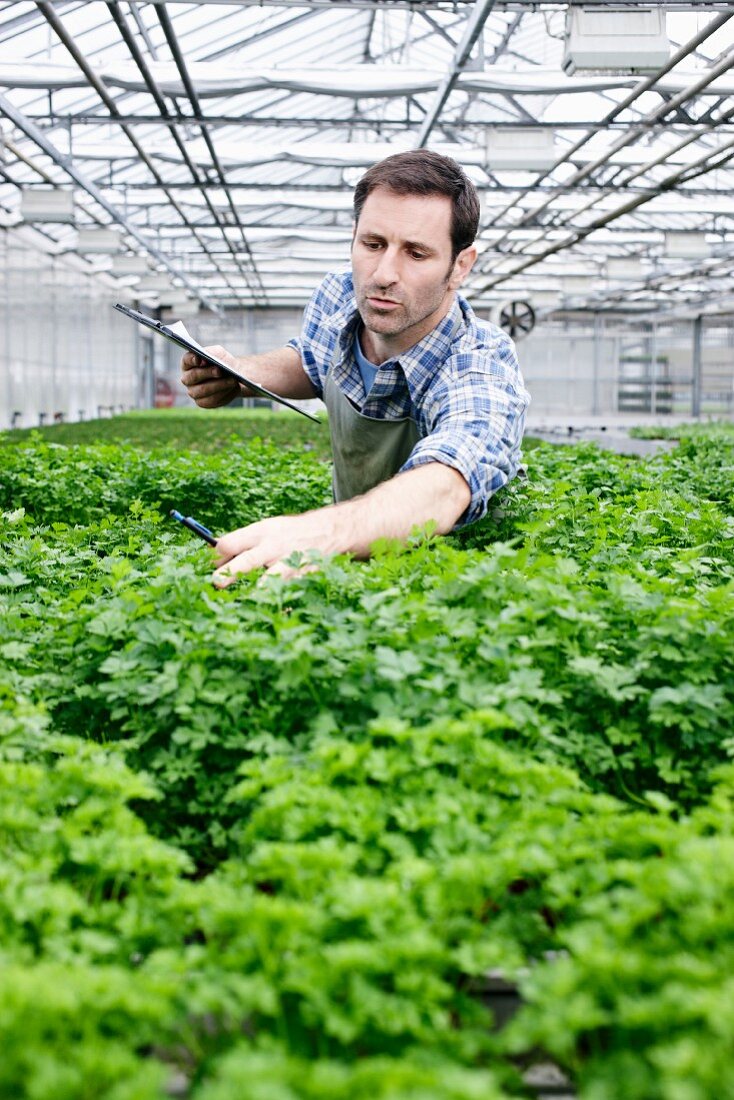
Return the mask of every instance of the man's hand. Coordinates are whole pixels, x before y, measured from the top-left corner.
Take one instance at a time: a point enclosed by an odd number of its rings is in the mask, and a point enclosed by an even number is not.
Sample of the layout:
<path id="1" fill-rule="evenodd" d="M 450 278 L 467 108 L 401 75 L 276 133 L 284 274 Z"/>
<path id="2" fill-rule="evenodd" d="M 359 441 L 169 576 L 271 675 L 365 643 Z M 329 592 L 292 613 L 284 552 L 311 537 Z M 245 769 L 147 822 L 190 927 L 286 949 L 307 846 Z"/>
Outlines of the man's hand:
<path id="1" fill-rule="evenodd" d="M 181 381 L 197 405 L 206 409 L 217 408 L 228 404 L 235 398 L 240 396 L 244 390 L 235 380 L 225 374 L 218 368 L 207 363 L 193 352 L 188 352 L 181 358 Z M 220 345 L 204 348 L 211 354 L 236 370 L 240 369 L 238 360 Z"/>
<path id="2" fill-rule="evenodd" d="M 300 355 L 294 348 L 287 346 L 255 356 L 235 357 L 218 344 L 204 349 L 228 365 L 239 374 L 283 397 L 294 399 L 308 399 L 316 396 L 316 392 L 302 365 Z M 193 352 L 187 352 L 181 359 L 182 376 L 181 380 L 190 395 L 199 406 L 206 409 L 219 407 L 227 404 L 240 395 L 244 397 L 257 396 L 256 392 L 230 378 L 216 367 L 207 364 Z"/>
<path id="3" fill-rule="evenodd" d="M 373 543 L 381 538 L 406 539 L 414 529 L 433 523 L 436 534 L 444 534 L 450 531 L 469 505 L 472 496 L 467 483 L 459 472 L 440 463 L 433 462 L 398 474 L 360 497 L 297 515 L 270 518 L 229 533 L 218 540 L 216 548 L 219 554 L 213 579 L 215 586 L 222 588 L 232 583 L 237 576 L 264 567 L 267 573 L 290 577 L 307 570 L 310 566 L 292 567 L 283 564 L 292 553 L 314 550 L 324 555 L 348 553 L 361 560 L 369 557 Z"/>
<path id="4" fill-rule="evenodd" d="M 340 509 L 330 506 L 299 515 L 268 518 L 232 532 L 219 539 L 216 546 L 218 553 L 213 581 L 217 588 L 228 587 L 239 575 L 265 566 L 267 574 L 279 574 L 288 577 L 295 576 L 304 569 L 286 566 L 283 561 L 293 553 L 315 550 L 325 554 L 337 553 L 346 549 L 340 523 Z"/>

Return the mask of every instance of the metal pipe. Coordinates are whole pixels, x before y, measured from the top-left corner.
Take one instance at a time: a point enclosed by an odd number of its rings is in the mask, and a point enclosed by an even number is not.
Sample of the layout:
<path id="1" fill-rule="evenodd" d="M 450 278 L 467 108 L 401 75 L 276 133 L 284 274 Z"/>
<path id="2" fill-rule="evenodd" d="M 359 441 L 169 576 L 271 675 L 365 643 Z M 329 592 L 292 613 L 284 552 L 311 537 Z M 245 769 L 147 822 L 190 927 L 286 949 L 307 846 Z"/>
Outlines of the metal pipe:
<path id="1" fill-rule="evenodd" d="M 323 126 L 326 121 L 330 129 L 347 128 L 353 126 L 368 127 L 373 130 L 388 129 L 406 129 L 406 119 L 381 119 L 367 118 L 355 119 L 350 116 L 326 119 L 322 116 L 298 116 L 298 118 L 252 114 L 247 116 L 217 115 L 198 116 L 193 113 L 180 120 L 171 119 L 167 122 L 157 115 L 126 115 L 119 113 L 112 119 L 106 115 L 83 113 L 65 113 L 54 111 L 50 117 L 61 124 L 97 125 L 110 123 L 160 126 L 164 125 L 173 126 L 179 121 L 198 124 L 204 122 L 211 127 L 252 126 L 285 127 L 293 129 L 295 125 Z M 646 126 L 646 133 L 710 132 L 710 124 L 694 121 L 689 124 L 680 122 L 661 122 Z M 537 120 L 528 125 L 528 129 L 585 130 L 602 125 L 597 121 L 552 121 Z M 518 119 L 473 119 L 468 125 L 474 130 L 482 130 L 487 127 L 518 129 Z M 629 121 L 603 123 L 610 130 L 629 130 Z M 38 122 L 48 121 L 49 114 L 27 116 Z M 546 178 L 544 172 L 538 179 Z"/>
<path id="2" fill-rule="evenodd" d="M 422 122 L 416 141 L 416 148 L 423 148 L 433 127 L 455 84 L 461 69 L 470 55 L 472 49 L 483 28 L 485 23 L 495 4 L 495 0 L 477 0 L 467 24 L 461 41 L 456 50 L 450 71 L 445 77 L 438 89 L 433 102 Z"/>
<path id="3" fill-rule="evenodd" d="M 581 229 L 574 231 L 572 238 L 558 243 L 545 249 L 540 253 L 531 257 L 524 263 L 481 286 L 477 292 L 484 292 L 542 261 L 550 256 L 570 247 L 621 216 L 638 208 L 668 190 L 673 190 L 679 183 L 720 167 L 734 156 L 734 152 L 728 154 L 723 161 L 715 164 L 705 164 L 711 157 L 719 155 L 730 149 L 734 150 L 734 138 L 717 149 L 708 152 L 701 158 L 661 182 L 656 193 L 651 196 L 638 196 Z M 700 169 L 691 174 L 691 169 Z M 734 65 L 734 57 L 730 63 Z M 730 113 L 734 115 L 734 107 Z"/>
<path id="4" fill-rule="evenodd" d="M 26 120 L 37 135 L 44 139 L 41 144 L 36 136 L 32 138 L 92 196 L 101 196 L 97 199 L 106 211 L 174 276 L 181 279 L 188 288 L 200 298 L 197 288 L 192 285 L 184 273 L 178 271 L 167 257 L 152 245 L 137 229 L 122 212 L 104 199 L 96 186 L 75 169 L 78 178 L 73 175 L 70 169 L 71 159 L 58 151 L 38 127 Z M 116 114 L 116 104 L 94 72 L 58 18 L 51 4 L 37 0 L 38 7 L 112 115 Z M 124 125 L 123 131 L 140 158 L 144 162 L 160 185 L 184 223 L 195 233 L 175 199 L 166 191 L 165 184 L 156 168 L 132 132 Z M 6 105 L 3 109 L 10 118 L 7 108 L 13 106 L 1 95 L 0 100 Z M 209 309 L 209 302 L 202 301 Z M 25 129 L 28 137 L 32 135 Z"/>
<path id="5" fill-rule="evenodd" d="M 200 294 L 198 290 L 183 273 L 179 272 L 165 255 L 152 245 L 148 239 L 126 218 L 122 212 L 106 199 L 98 187 L 78 170 L 69 157 L 61 153 L 39 128 L 27 120 L 19 110 L 0 93 L 0 111 L 4 114 L 33 141 L 88 194 L 147 251 L 173 275 L 182 280 L 187 287 L 195 293 L 208 308 L 215 308 L 211 302 Z"/>
<path id="6" fill-rule="evenodd" d="M 205 124 L 200 122 L 200 128 L 227 199 L 235 224 L 239 231 L 244 248 L 250 262 L 256 284 L 255 293 L 261 292 L 265 303 L 266 297 L 264 287 L 257 271 L 255 261 L 230 192 L 218 157 L 210 135 Z M 172 24 L 164 3 L 161 3 L 156 10 L 182 80 L 192 108 L 197 115 L 202 115 L 197 94 L 192 82 Z M 244 274 L 249 286 L 249 278 L 245 268 Z"/>
<path id="7" fill-rule="evenodd" d="M 107 4 L 108 9 L 143 78 L 150 93 L 157 105 L 163 119 L 172 123 L 170 132 L 196 184 L 203 196 L 215 223 L 221 230 L 225 242 L 229 244 L 225 229 L 220 220 L 205 188 L 202 187 L 199 173 L 189 155 L 176 127 L 176 120 L 171 118 L 167 105 L 133 36 L 116 1 Z M 203 239 L 199 236 L 182 209 L 174 204 L 184 223 L 190 229 L 203 251 L 209 255 L 214 266 L 222 273 Z M 163 188 L 168 198 L 172 198 L 170 185 L 164 183 L 156 173 L 154 186 Z"/>
<path id="8" fill-rule="evenodd" d="M 694 418 L 699 418 L 701 413 L 702 365 L 702 340 L 703 318 L 700 314 L 694 319 L 693 328 L 693 347 L 691 413 Z"/>

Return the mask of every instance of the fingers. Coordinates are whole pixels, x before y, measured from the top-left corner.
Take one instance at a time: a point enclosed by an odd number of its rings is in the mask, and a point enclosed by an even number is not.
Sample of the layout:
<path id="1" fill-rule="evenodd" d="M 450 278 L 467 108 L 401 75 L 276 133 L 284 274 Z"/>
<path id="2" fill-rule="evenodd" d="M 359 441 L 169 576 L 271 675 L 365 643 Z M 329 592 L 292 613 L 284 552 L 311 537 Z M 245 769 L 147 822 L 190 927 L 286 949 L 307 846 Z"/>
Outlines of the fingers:
<path id="1" fill-rule="evenodd" d="M 257 545 L 260 522 L 233 531 L 219 538 L 216 545 L 218 557 L 215 562 L 215 567 L 219 569 L 238 555 L 242 555 L 245 551 L 253 549 Z"/>
<path id="2" fill-rule="evenodd" d="M 313 572 L 317 572 L 322 568 L 319 562 L 310 562 L 297 566 L 287 565 L 284 561 L 279 560 L 266 569 L 257 584 L 263 584 L 268 576 L 279 576 L 287 580 L 293 579 Z"/>
<path id="3" fill-rule="evenodd" d="M 214 571 L 212 581 L 215 587 L 222 589 L 227 587 L 236 581 L 238 577 L 260 567 L 265 564 L 261 553 L 256 549 L 252 549 L 235 556 Z"/>
<path id="4" fill-rule="evenodd" d="M 219 380 L 214 380 L 186 386 L 190 397 L 201 405 L 208 402 L 212 405 L 219 403 L 226 396 L 231 397 L 231 391 L 232 387 L 230 383 Z"/>
<path id="5" fill-rule="evenodd" d="M 217 556 L 212 581 L 217 588 L 226 588 L 241 575 L 263 567 L 277 568 L 283 551 L 272 542 L 273 520 L 265 520 L 240 528 L 221 537 L 216 544 Z M 270 531 L 271 539 L 267 538 Z"/>
<path id="6" fill-rule="evenodd" d="M 181 357 L 181 368 L 184 371 L 194 368 L 202 368 L 208 371 L 219 370 L 209 363 L 198 354 L 192 351 L 188 351 Z M 226 349 L 219 345 L 208 346 L 203 350 L 225 363 L 230 363 L 232 366 L 236 365 L 236 360 Z"/>
<path id="7" fill-rule="evenodd" d="M 223 372 L 217 367 L 205 364 L 199 359 L 196 364 L 186 366 L 184 361 L 186 357 L 181 361 L 182 372 L 181 379 L 184 385 L 189 386 L 215 379 L 220 379 L 224 377 Z"/>
<path id="8" fill-rule="evenodd" d="M 202 408 L 215 408 L 230 402 L 239 391 L 238 383 L 226 375 L 217 367 L 207 363 L 199 356 L 192 352 L 187 352 L 181 359 L 181 380 L 193 400 Z M 223 352 L 225 357 L 229 354 L 218 346 L 210 349 L 213 354 Z"/>
<path id="9" fill-rule="evenodd" d="M 226 377 L 218 367 L 210 363 L 194 352 L 188 351 L 181 357 L 182 382 L 187 388 L 192 385 Z M 236 359 L 221 346 L 215 345 L 203 349 L 217 359 L 236 367 Z"/>
<path id="10" fill-rule="evenodd" d="M 225 535 L 218 540 L 216 547 L 218 555 L 212 580 L 216 587 L 225 588 L 234 582 L 238 576 L 263 567 L 266 571 L 264 575 L 291 578 L 319 568 L 318 562 L 313 560 L 315 552 L 317 558 L 325 551 L 332 554 L 335 550 L 330 515 L 324 516 L 317 512 L 293 516 L 271 517 Z"/>

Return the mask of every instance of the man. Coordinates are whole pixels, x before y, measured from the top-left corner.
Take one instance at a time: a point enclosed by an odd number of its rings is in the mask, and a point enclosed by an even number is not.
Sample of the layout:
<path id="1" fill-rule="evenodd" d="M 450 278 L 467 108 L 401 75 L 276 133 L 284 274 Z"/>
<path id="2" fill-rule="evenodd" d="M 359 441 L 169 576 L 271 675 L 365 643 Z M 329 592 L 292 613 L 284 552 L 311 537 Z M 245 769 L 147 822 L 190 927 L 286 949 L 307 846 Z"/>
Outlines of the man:
<path id="1" fill-rule="evenodd" d="M 292 399 L 322 397 L 328 409 L 334 461 L 334 504 L 298 515 L 268 518 L 221 537 L 214 583 L 223 588 L 242 573 L 264 566 L 269 573 L 292 573 L 283 561 L 295 551 L 347 552 L 359 558 L 369 558 L 371 545 L 379 538 L 405 539 L 413 529 L 432 522 L 440 535 L 483 517 L 490 497 L 516 474 L 528 400 L 511 341 L 498 328 L 479 321 L 458 291 L 475 263 L 479 205 L 475 188 L 455 161 L 425 149 L 394 155 L 371 167 L 355 188 L 351 274 L 328 274 L 305 309 L 301 338 L 271 353 L 237 359 L 218 346 L 209 350 L 272 391 Z M 202 408 L 218 407 L 247 391 L 190 353 L 182 358 L 182 382 Z"/>

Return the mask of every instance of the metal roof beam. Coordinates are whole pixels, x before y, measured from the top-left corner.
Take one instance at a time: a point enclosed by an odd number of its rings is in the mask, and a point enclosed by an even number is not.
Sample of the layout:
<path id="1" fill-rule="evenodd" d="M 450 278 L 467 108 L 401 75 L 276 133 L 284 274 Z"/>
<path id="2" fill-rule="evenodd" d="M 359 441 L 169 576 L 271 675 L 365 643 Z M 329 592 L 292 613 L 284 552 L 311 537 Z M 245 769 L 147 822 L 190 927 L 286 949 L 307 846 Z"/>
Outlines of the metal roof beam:
<path id="1" fill-rule="evenodd" d="M 21 15 L 14 17 L 6 22 L 0 22 L 0 41 L 4 41 L 6 37 L 11 38 L 30 25 L 31 26 L 42 25 L 41 21 L 36 10 L 32 10 Z M 61 0 L 57 0 L 54 6 L 60 11 L 76 7 L 82 7 L 85 5 L 79 0 Z M 6 36 L 5 31 L 12 32 Z"/>
<path id="2" fill-rule="evenodd" d="M 545 178 L 558 167 L 569 162 L 572 156 L 582 148 L 599 130 L 604 128 L 669 71 L 732 18 L 732 12 L 728 9 L 704 27 L 692 40 L 674 54 L 660 70 L 641 81 L 608 115 L 569 149 L 551 169 L 540 174 L 539 178 Z M 576 172 L 560 186 L 562 190 L 570 190 L 599 167 L 604 165 L 613 153 L 630 144 L 647 130 L 648 123 L 661 121 L 677 104 L 696 94 L 714 78 L 732 65 L 723 60 L 716 68 L 709 71 L 704 78 L 650 112 L 631 127 L 627 126 L 624 134 L 613 143 L 604 155 Z M 513 224 L 511 228 L 517 228 L 549 206 L 548 200 L 544 205 L 535 209 Z M 514 203 L 507 206 L 498 216 L 499 221 L 514 207 Z"/>
<path id="3" fill-rule="evenodd" d="M 157 52 L 143 19 L 138 5 L 130 0 L 128 0 L 128 7 L 140 34 L 150 55 L 154 61 L 158 61 Z"/>
<path id="4" fill-rule="evenodd" d="M 609 6 L 609 0 L 495 0 L 498 10 L 513 11 L 535 11 L 541 2 L 544 9 L 549 8 L 564 9 L 570 6 L 580 6 L 604 9 Z M 729 0 L 633 0 L 631 6 L 638 8 L 656 8 L 662 6 L 672 10 L 697 12 L 701 10 L 726 10 L 730 5 Z M 389 9 L 394 10 L 441 10 L 453 13 L 459 8 L 468 8 L 475 4 L 476 0 L 389 0 Z M 306 0 L 206 0 L 213 5 L 244 7 L 303 7 Z M 335 8 L 374 8 L 385 10 L 387 0 L 307 0 L 310 7 Z M 147 0 L 153 6 L 160 6 L 168 0 Z"/>
<path id="5" fill-rule="evenodd" d="M 260 292 L 266 301 L 265 291 L 251 250 L 230 192 L 227 187 L 227 182 L 206 123 L 200 123 L 200 128 L 216 171 L 226 195 L 234 222 L 240 232 L 243 246 L 248 257 L 256 284 L 255 293 Z M 157 6 L 157 13 L 193 110 L 198 116 L 202 116 L 199 100 L 192 82 L 171 21 L 164 3 Z M 248 284 L 251 284 L 246 268 L 243 273 Z"/>
<path id="6" fill-rule="evenodd" d="M 199 117 L 192 115 L 166 119 L 156 115 L 118 115 L 112 118 L 106 115 L 83 113 L 74 114 L 54 112 L 51 116 L 33 114 L 26 116 L 40 125 L 52 118 L 51 125 L 106 125 L 112 123 L 122 125 L 174 126 L 179 123 L 196 124 L 204 122 L 209 126 L 234 127 L 262 126 L 297 130 L 305 126 L 336 129 L 352 127 L 356 124 L 376 130 L 408 128 L 405 118 L 395 119 L 364 118 L 356 120 L 350 116 L 330 118 L 319 116 L 261 116 L 211 115 Z M 545 121 L 541 119 L 527 124 L 530 129 L 585 130 L 603 125 L 596 120 Z M 645 133 L 691 131 L 703 133 L 710 131 L 710 126 L 702 121 L 686 125 L 665 122 L 647 124 Z M 479 130 L 487 126 L 518 128 L 518 119 L 488 119 L 471 119 L 466 126 Z M 603 124 L 605 129 L 629 131 L 630 123 L 625 121 L 613 121 Z"/>
<path id="7" fill-rule="evenodd" d="M 57 16 L 52 3 L 46 2 L 37 2 L 37 6 L 50 24 L 61 41 L 97 93 L 116 122 L 117 107 L 115 102 L 89 65 Z M 173 195 L 166 191 L 166 185 L 156 167 L 138 141 L 133 133 L 126 124 L 122 124 L 122 130 L 141 160 L 145 164 L 152 176 L 159 184 L 184 224 L 194 231 L 188 222 L 185 213 L 178 205 Z M 156 252 L 144 237 L 140 242 L 144 244 L 147 250 L 170 270 L 175 271 L 169 260 L 159 258 L 163 255 Z M 115 214 L 115 220 L 124 225 L 125 220 Z M 45 136 L 40 129 L 36 128 L 41 136 Z M 185 278 L 180 273 L 176 272 L 178 277 Z M 109 204 L 111 210 L 117 209 Z M 91 181 L 86 181 L 92 185 L 96 187 Z"/>
<path id="8" fill-rule="evenodd" d="M 663 154 L 646 162 L 639 166 L 632 167 L 619 166 L 619 172 L 615 174 L 614 183 L 614 190 L 632 190 L 629 185 L 636 179 L 644 175 L 653 168 L 661 166 L 673 156 L 697 140 L 700 135 L 694 135 L 683 140 L 673 146 Z M 597 198 L 590 201 L 571 212 L 565 212 L 554 217 L 546 224 L 553 227 L 560 227 L 567 224 L 573 219 L 593 208 L 601 200 Z M 655 187 L 647 189 L 654 195 L 658 193 Z M 716 122 L 712 120 L 711 127 L 712 131 L 716 129 Z M 711 148 L 711 154 L 716 153 L 716 148 Z"/>
<path id="9" fill-rule="evenodd" d="M 60 152 L 46 136 L 12 104 L 0 92 L 0 111 L 34 142 L 76 183 L 94 199 L 110 216 L 116 222 L 175 277 L 180 279 L 208 308 L 212 308 L 211 304 L 190 281 L 186 275 L 175 267 L 166 255 L 150 244 L 150 242 L 124 213 L 107 200 L 94 183 L 76 168 L 72 158 Z"/>
<path id="10" fill-rule="evenodd" d="M 296 25 L 312 18 L 317 12 L 311 10 L 297 14 L 281 23 L 249 35 L 245 38 L 213 52 L 197 58 L 197 62 L 210 62 L 221 59 L 236 50 L 245 46 L 249 46 L 263 41 L 275 34 L 291 29 Z"/>
<path id="11" fill-rule="evenodd" d="M 734 137 L 716 150 L 707 152 L 703 157 L 665 179 L 653 195 L 643 195 L 632 199 L 597 219 L 584 228 L 572 231 L 572 238 L 548 247 L 538 254 L 533 256 L 514 269 L 482 285 L 476 292 L 484 292 L 524 271 L 552 255 L 565 250 L 586 238 L 598 229 L 605 227 L 625 214 L 630 213 L 664 192 L 676 189 L 680 183 L 715 170 L 734 159 Z M 708 163 L 713 156 L 720 157 L 715 163 Z M 734 114 L 734 107 L 730 113 Z"/>
<path id="12" fill-rule="evenodd" d="M 204 196 L 213 218 L 217 221 L 217 214 L 206 192 L 202 187 L 198 170 L 192 162 L 175 126 L 175 119 L 171 118 L 167 105 L 129 28 L 120 9 L 119 5 L 116 1 L 107 3 L 107 7 L 122 37 L 139 69 L 148 89 L 164 119 L 172 123 L 170 131 L 184 162 L 187 166 L 196 185 Z M 163 186 L 167 197 L 171 195 L 170 184 L 164 184 L 157 173 L 154 177 L 156 187 Z M 178 208 L 178 212 L 185 224 L 189 223 L 182 209 Z"/>
<path id="13" fill-rule="evenodd" d="M 461 70 L 469 58 L 472 50 L 482 31 L 485 23 L 495 5 L 495 0 L 477 0 L 467 23 L 461 40 L 456 49 L 451 69 L 447 74 L 438 89 L 433 102 L 422 122 L 416 141 L 416 148 L 423 148 L 455 84 Z"/>

